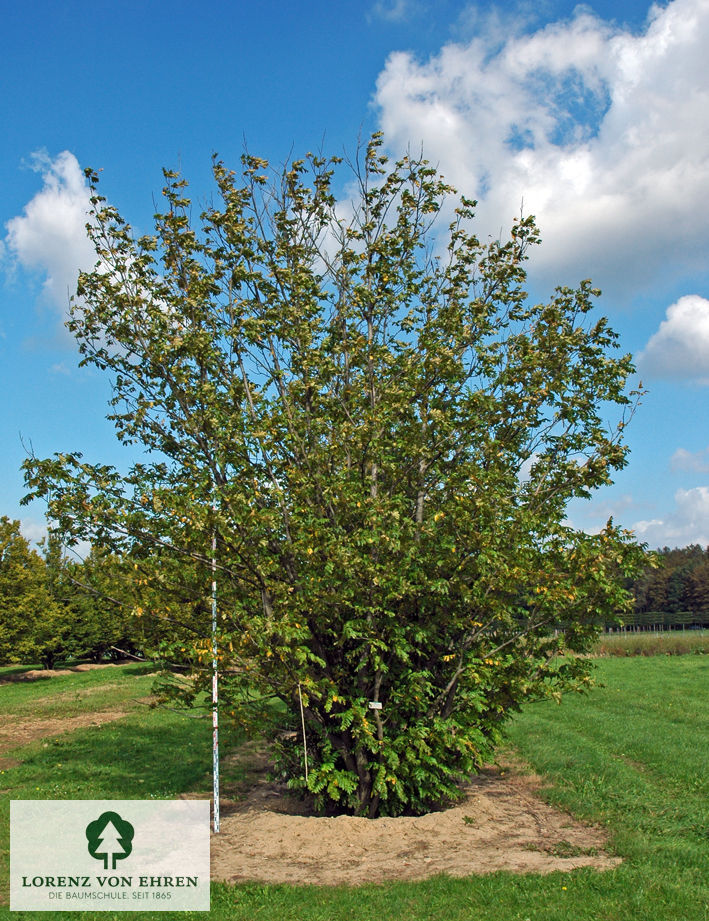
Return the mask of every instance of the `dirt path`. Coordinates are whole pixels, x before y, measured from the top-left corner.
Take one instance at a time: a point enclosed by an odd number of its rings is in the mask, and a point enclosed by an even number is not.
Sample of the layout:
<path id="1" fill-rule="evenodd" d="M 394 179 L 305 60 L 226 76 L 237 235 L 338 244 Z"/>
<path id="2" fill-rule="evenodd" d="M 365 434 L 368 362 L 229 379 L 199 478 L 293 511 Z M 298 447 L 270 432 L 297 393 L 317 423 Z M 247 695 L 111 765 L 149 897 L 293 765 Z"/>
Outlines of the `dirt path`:
<path id="1" fill-rule="evenodd" d="M 620 861 L 602 852 L 607 839 L 599 829 L 586 826 L 547 805 L 538 797 L 541 781 L 513 766 L 486 770 L 466 788 L 466 800 L 453 808 L 419 817 L 368 819 L 350 817 L 322 818 L 298 814 L 299 806 L 284 789 L 266 780 L 267 762 L 263 752 L 245 746 L 245 755 L 256 768 L 243 790 L 243 798 L 222 806 L 221 833 L 212 837 L 212 879 L 230 882 L 255 881 L 267 883 L 351 885 L 395 879 L 419 879 L 442 873 L 457 877 L 503 870 L 542 873 L 586 867 L 604 869 L 617 865 Z"/>
<path id="2" fill-rule="evenodd" d="M 67 715 L 37 717 L 24 712 L 6 716 L 0 727 L 0 769 L 7 769 L 17 765 L 20 761 L 7 752 L 39 740 L 55 738 L 82 728 L 95 727 L 123 718 L 138 705 L 150 703 L 151 697 L 146 697 L 125 701 L 118 707 L 93 708 L 86 698 L 119 685 L 112 683 L 103 683 L 96 686 L 83 688 L 78 696 L 74 690 L 32 700 L 32 707 L 40 707 L 44 704 L 56 704 L 66 699 L 77 707 L 86 707 L 86 711 Z M 112 664 L 83 664 L 69 669 L 51 670 L 29 670 L 0 683 L 41 680 L 59 675 L 85 671 L 97 668 L 114 668 Z"/>
<path id="3" fill-rule="evenodd" d="M 35 741 L 47 738 L 54 738 L 81 728 L 92 726 L 99 726 L 126 716 L 132 708 L 100 710 L 58 718 L 32 719 L 24 721 L 11 720 L 0 727 L 0 752 L 21 747 Z"/>

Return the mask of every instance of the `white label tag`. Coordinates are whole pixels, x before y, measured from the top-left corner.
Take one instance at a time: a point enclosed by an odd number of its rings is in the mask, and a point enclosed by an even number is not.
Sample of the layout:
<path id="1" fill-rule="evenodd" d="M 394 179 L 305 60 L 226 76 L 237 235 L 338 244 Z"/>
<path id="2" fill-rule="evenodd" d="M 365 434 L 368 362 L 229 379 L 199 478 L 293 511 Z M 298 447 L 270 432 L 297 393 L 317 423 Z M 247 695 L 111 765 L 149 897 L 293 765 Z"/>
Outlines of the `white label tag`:
<path id="1" fill-rule="evenodd" d="M 369 701 L 369 709 L 377 710 L 381 710 L 382 708 L 382 703 L 378 701 Z"/>

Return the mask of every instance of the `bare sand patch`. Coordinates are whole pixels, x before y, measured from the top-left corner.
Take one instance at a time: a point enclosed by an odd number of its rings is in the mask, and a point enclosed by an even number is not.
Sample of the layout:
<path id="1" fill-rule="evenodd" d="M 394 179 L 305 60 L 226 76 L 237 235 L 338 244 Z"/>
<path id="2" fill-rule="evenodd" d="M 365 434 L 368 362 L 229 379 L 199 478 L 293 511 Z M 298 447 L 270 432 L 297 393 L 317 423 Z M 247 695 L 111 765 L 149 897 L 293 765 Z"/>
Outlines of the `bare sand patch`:
<path id="1" fill-rule="evenodd" d="M 67 675 L 90 670 L 98 669 L 119 667 L 128 663 L 125 661 L 105 663 L 84 663 L 69 667 L 56 669 L 29 669 L 25 671 L 10 675 L 0 678 L 0 685 L 5 684 L 29 681 L 33 681 L 55 677 L 61 675 Z"/>
<path id="2" fill-rule="evenodd" d="M 79 729 L 93 726 L 97 727 L 122 718 L 135 709 L 136 704 L 149 704 L 153 699 L 149 697 L 131 699 L 132 706 L 127 702 L 121 707 L 93 709 L 73 714 L 65 714 L 55 717 L 38 717 L 22 712 L 6 715 L 3 723 L 0 727 L 0 769 L 7 769 L 20 763 L 19 759 L 2 753 L 44 739 L 50 739 Z M 48 704 L 55 705 L 67 700 L 78 707 L 82 705 L 86 697 L 118 687 L 118 683 L 110 682 L 94 686 L 52 694 L 32 701 L 32 707 L 39 707 Z M 30 670 L 0 681 L 0 684 L 21 681 L 30 681 L 101 668 L 110 668 L 125 664 L 121 663 L 86 663 L 64 669 L 52 670 Z M 90 702 L 84 706 L 91 707 Z"/>
<path id="3" fill-rule="evenodd" d="M 347 816 L 326 818 L 303 814 L 303 805 L 292 798 L 284 788 L 267 780 L 268 761 L 261 749 L 244 746 L 252 771 L 238 798 L 222 804 L 221 832 L 212 836 L 212 879 L 228 882 L 256 881 L 266 883 L 352 885 L 389 880 L 416 880 L 443 873 L 457 877 L 501 871 L 545 873 L 584 867 L 607 869 L 621 862 L 603 851 L 608 839 L 601 829 L 585 825 L 545 803 L 539 796 L 541 780 L 513 765 L 486 769 L 465 787 L 465 799 L 455 806 L 420 817 L 381 818 L 373 820 Z"/>
<path id="4" fill-rule="evenodd" d="M 47 738 L 54 738 L 81 728 L 92 726 L 99 727 L 106 723 L 122 718 L 130 712 L 130 708 L 125 709 L 107 709 L 56 718 L 32 719 L 12 719 L 0 728 L 0 751 L 18 748 L 35 741 Z"/>

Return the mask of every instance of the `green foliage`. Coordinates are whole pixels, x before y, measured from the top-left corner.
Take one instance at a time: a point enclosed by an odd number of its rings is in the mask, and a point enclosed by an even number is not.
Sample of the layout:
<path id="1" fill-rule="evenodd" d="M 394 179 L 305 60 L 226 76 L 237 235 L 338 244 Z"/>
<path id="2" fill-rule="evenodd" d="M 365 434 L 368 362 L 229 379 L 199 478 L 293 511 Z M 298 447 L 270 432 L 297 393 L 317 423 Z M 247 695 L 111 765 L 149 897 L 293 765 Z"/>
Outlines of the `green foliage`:
<path id="1" fill-rule="evenodd" d="M 697 544 L 680 549 L 666 547 L 652 556 L 652 565 L 648 565 L 643 573 L 633 582 L 632 591 L 635 597 L 635 615 L 663 614 L 666 624 L 683 623 L 709 623 L 709 548 L 704 549 Z"/>
<path id="2" fill-rule="evenodd" d="M 608 482 L 626 460 L 621 434 L 634 405 L 624 391 L 632 360 L 615 352 L 617 338 L 604 319 L 591 317 L 595 292 L 588 281 L 558 290 L 546 304 L 531 304 L 524 289 L 526 252 L 539 238 L 532 217 L 514 222 L 509 239 L 481 244 L 471 230 L 474 202 L 459 199 L 423 159 L 386 160 L 376 135 L 353 167 L 357 189 L 352 202 L 336 204 L 331 187 L 337 162 L 309 155 L 273 177 L 262 159 L 245 154 L 240 177 L 214 162 L 219 197 L 194 227 L 183 179 L 166 170 L 165 210 L 155 216 L 155 235 L 136 239 L 122 217 L 94 189 L 90 232 L 98 256 L 97 270 L 82 275 L 70 323 L 85 361 L 109 372 L 114 382 L 113 417 L 120 440 L 142 444 L 151 454 L 126 475 L 71 453 L 25 463 L 30 496 L 48 498 L 51 516 L 68 539 L 87 539 L 142 566 L 142 615 L 175 625 L 163 657 L 192 671 L 194 679 L 175 683 L 172 693 L 183 702 L 207 687 L 210 667 L 209 600 L 211 538 L 216 536 L 220 606 L 219 645 L 226 711 L 250 729 L 268 729 L 278 740 L 279 765 L 294 787 L 306 788 L 301 741 L 299 708 L 302 695 L 310 759 L 307 790 L 323 807 L 369 815 L 420 812 L 456 794 L 456 782 L 487 759 L 507 718 L 523 701 L 586 685 L 588 664 L 581 656 L 602 623 L 628 604 L 621 578 L 634 572 L 640 553 L 612 522 L 597 536 L 575 532 L 565 522 L 566 502 Z M 603 414 L 618 406 L 621 420 L 609 427 Z"/>
<path id="3" fill-rule="evenodd" d="M 92 579 L 97 553 L 91 553 L 86 561 L 71 560 L 66 557 L 59 537 L 50 531 L 44 545 L 45 578 L 47 587 L 57 612 L 57 630 L 51 656 L 51 665 L 58 659 L 91 659 L 98 661 L 111 651 L 111 647 L 123 638 L 120 622 L 122 618 L 114 602 L 90 586 L 87 581 Z M 105 554 L 98 554 L 102 558 L 100 571 L 103 584 L 111 579 L 111 559 Z"/>
<path id="4" fill-rule="evenodd" d="M 50 566 L 51 556 L 47 554 L 48 569 L 54 570 L 53 585 L 54 596 L 61 605 L 65 624 L 63 650 L 64 657 L 75 659 L 87 658 L 97 661 L 107 658 L 120 658 L 124 655 L 143 654 L 157 644 L 160 633 L 159 625 L 151 625 L 147 630 L 136 606 L 140 587 L 140 577 L 135 564 L 131 560 L 98 548 L 93 548 L 84 560 L 72 560 L 62 556 L 55 567 Z M 50 534 L 48 549 L 56 538 Z"/>
<path id="5" fill-rule="evenodd" d="M 100 549 L 93 549 L 85 560 L 67 558 L 57 533 L 51 532 L 43 542 L 43 556 L 31 549 L 20 533 L 19 522 L 0 519 L 0 663 L 21 663 L 40 662 L 46 668 L 53 668 L 58 661 L 85 659 L 98 661 L 157 647 L 166 630 L 164 624 L 145 624 L 136 605 L 136 589 L 141 589 L 137 563 Z"/>
<path id="6" fill-rule="evenodd" d="M 0 520 L 0 663 L 17 663 L 41 661 L 47 666 L 51 666 L 61 635 L 60 612 L 52 597 L 47 584 L 45 566 L 41 556 L 29 547 L 28 541 L 20 533 L 20 523 L 3 516 Z"/>

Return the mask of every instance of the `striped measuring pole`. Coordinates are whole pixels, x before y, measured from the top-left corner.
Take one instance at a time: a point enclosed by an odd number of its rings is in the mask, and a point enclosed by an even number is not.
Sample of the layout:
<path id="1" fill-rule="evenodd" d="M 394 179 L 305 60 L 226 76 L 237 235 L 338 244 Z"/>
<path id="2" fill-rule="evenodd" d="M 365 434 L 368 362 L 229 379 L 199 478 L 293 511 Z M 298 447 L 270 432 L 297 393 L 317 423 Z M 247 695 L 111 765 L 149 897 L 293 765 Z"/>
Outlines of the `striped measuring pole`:
<path id="1" fill-rule="evenodd" d="M 212 611 L 212 651 L 213 655 L 212 666 L 213 670 L 212 679 L 213 747 L 213 828 L 215 833 L 219 833 L 220 825 L 219 779 L 219 745 L 218 690 L 217 602 L 216 559 L 216 526 L 212 532 L 212 557 L 211 561 L 212 577 L 211 589 Z M 213 511 L 216 516 L 216 506 L 213 506 Z"/>

